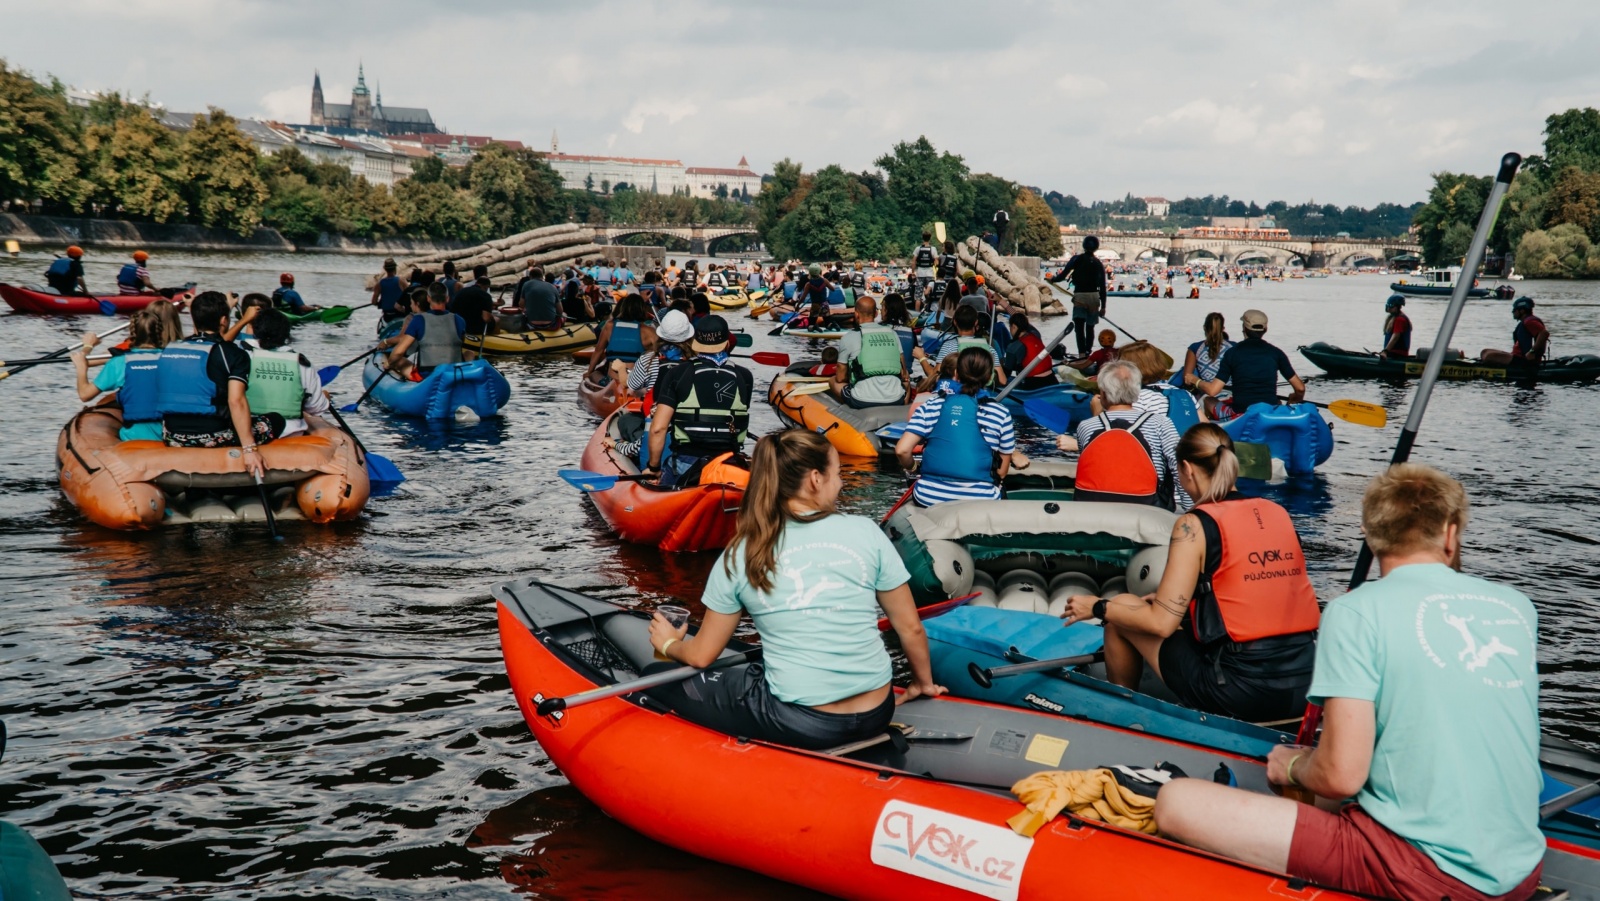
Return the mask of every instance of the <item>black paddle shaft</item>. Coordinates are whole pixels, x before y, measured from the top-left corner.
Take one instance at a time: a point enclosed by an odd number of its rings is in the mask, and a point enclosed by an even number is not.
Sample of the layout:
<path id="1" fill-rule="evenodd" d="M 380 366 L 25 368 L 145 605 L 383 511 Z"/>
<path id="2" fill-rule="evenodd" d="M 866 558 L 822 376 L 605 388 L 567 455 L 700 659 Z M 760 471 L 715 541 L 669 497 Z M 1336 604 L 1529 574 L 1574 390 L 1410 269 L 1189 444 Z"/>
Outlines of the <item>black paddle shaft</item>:
<path id="1" fill-rule="evenodd" d="M 980 667 L 975 661 L 969 664 L 968 673 L 979 686 L 986 689 L 992 687 L 993 679 L 1026 673 L 1085 665 L 1103 659 L 1103 653 L 1092 653 L 986 668 Z"/>
<path id="2" fill-rule="evenodd" d="M 744 652 L 720 657 L 704 668 L 691 667 L 687 665 L 669 669 L 633 680 L 600 687 L 569 696 L 545 698 L 537 702 L 536 711 L 538 715 L 547 717 L 571 708 L 598 701 L 688 679 L 699 673 L 753 662 L 759 658 L 762 650 L 758 647 Z"/>
<path id="3" fill-rule="evenodd" d="M 1467 299 L 1472 282 L 1482 262 L 1488 240 L 1497 219 L 1501 203 L 1522 161 L 1518 153 L 1507 153 L 1503 157 L 1463 264 L 1460 277 L 1457 281 L 1434 343 L 1433 348 L 1448 348 Z M 1397 441 L 1390 465 L 1407 462 L 1412 450 L 1433 389 L 1448 353 L 1430 353 L 1404 427 Z M 1365 582 L 1369 573 L 1373 557 L 1370 547 L 1363 538 L 1349 586 L 1353 590 Z"/>

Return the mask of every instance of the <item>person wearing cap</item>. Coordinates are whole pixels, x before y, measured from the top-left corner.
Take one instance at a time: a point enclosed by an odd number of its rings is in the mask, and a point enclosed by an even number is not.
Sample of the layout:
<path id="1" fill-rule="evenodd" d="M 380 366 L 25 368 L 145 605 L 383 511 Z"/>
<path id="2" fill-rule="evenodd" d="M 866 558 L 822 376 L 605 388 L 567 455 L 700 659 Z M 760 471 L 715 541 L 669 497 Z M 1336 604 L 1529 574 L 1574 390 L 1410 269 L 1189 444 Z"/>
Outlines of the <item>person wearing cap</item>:
<path id="1" fill-rule="evenodd" d="M 149 271 L 145 265 L 150 255 L 141 249 L 133 253 L 132 258 L 133 262 L 124 265 L 119 272 L 116 279 L 120 295 L 134 295 L 157 292 Z"/>
<path id="2" fill-rule="evenodd" d="M 1509 352 L 1495 349 L 1485 349 L 1480 354 L 1480 361 L 1499 365 L 1515 365 L 1536 366 L 1545 359 L 1549 335 L 1548 330 L 1540 318 L 1533 314 L 1534 302 L 1531 298 L 1519 297 L 1512 304 L 1512 314 L 1518 323 L 1513 332 L 1513 350 Z"/>
<path id="3" fill-rule="evenodd" d="M 308 305 L 295 289 L 295 279 L 292 273 L 282 273 L 280 277 L 280 285 L 271 296 L 272 304 L 274 308 L 297 314 L 304 314 L 321 310 L 319 306 Z"/>
<path id="4" fill-rule="evenodd" d="M 649 435 L 649 452 L 644 468 L 646 474 L 659 474 L 659 483 L 666 488 L 696 483 L 700 466 L 719 454 L 741 453 L 748 433 L 750 403 L 753 392 L 753 376 L 749 370 L 730 362 L 733 339 L 726 321 L 719 315 L 707 315 L 695 323 L 690 346 L 695 359 L 678 367 L 656 385 Z M 667 454 L 666 442 L 669 432 L 672 440 L 671 454 Z"/>
<path id="5" fill-rule="evenodd" d="M 835 398 L 856 409 L 906 404 L 910 390 L 910 383 L 899 334 L 890 326 L 876 322 L 877 306 L 874 298 L 869 295 L 857 299 L 854 311 L 858 326 L 843 335 L 838 344 L 838 367 L 828 388 Z"/>
<path id="6" fill-rule="evenodd" d="M 664 378 L 671 379 L 675 369 L 693 358 L 690 343 L 694 335 L 694 329 L 687 314 L 680 310 L 668 309 L 656 328 L 656 347 L 642 356 L 628 371 L 624 398 L 635 397 L 642 399 L 641 413 L 625 411 L 618 416 L 618 430 L 622 440 L 601 439 L 607 448 L 615 448 L 621 455 L 638 460 L 641 469 L 648 463 L 647 430 L 654 404 L 654 387 Z M 670 450 L 671 435 L 666 436 L 666 449 Z"/>
<path id="7" fill-rule="evenodd" d="M 1215 404 L 1212 418 L 1218 421 L 1227 421 L 1240 415 L 1256 404 L 1278 405 L 1277 383 L 1280 376 L 1287 379 L 1292 389 L 1288 399 L 1289 403 L 1298 403 L 1305 397 L 1305 385 L 1282 350 L 1264 340 L 1269 318 L 1264 312 L 1252 309 L 1241 315 L 1244 338 L 1224 355 L 1214 378 L 1199 384 L 1201 388 L 1209 397 L 1216 397 L 1226 386 L 1232 389 L 1232 399 Z"/>
<path id="8" fill-rule="evenodd" d="M 47 285 L 61 295 L 68 296 L 78 294 L 89 295 L 84 279 L 84 270 L 81 262 L 84 252 L 82 248 L 75 245 L 67 248 L 66 256 L 57 258 L 45 272 L 45 278 Z"/>
<path id="9" fill-rule="evenodd" d="M 1387 316 L 1384 326 L 1384 346 L 1378 355 L 1380 359 L 1387 359 L 1391 357 L 1409 357 L 1412 331 L 1412 323 L 1402 310 L 1406 300 L 1401 294 L 1393 294 L 1387 299 L 1385 308 Z"/>
<path id="10" fill-rule="evenodd" d="M 1096 255 L 1099 245 L 1099 239 L 1093 235 L 1083 238 L 1083 252 L 1072 256 L 1063 268 L 1047 280 L 1053 284 L 1070 278 L 1072 288 L 1072 321 L 1079 358 L 1089 355 L 1096 326 L 1100 317 L 1106 314 L 1107 280 L 1105 266 Z"/>

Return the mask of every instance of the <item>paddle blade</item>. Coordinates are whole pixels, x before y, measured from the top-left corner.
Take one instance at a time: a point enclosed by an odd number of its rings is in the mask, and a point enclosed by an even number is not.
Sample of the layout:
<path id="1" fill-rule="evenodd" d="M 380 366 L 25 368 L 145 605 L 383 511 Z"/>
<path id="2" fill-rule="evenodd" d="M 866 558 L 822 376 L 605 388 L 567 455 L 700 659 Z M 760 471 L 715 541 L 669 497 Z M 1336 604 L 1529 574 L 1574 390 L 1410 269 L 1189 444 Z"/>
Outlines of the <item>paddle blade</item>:
<path id="1" fill-rule="evenodd" d="M 341 412 L 350 413 L 356 412 L 358 411 L 360 400 L 346 405 L 341 406 L 338 408 Z"/>
<path id="2" fill-rule="evenodd" d="M 586 492 L 594 492 L 608 490 L 616 485 L 618 478 L 580 469 L 566 469 L 558 471 L 558 476 L 564 481 L 573 487 Z"/>
<path id="3" fill-rule="evenodd" d="M 101 299 L 97 299 L 97 304 L 101 313 L 108 316 L 114 315 L 118 312 L 115 304 L 109 301 Z"/>
<path id="4" fill-rule="evenodd" d="M 322 322 L 331 324 L 341 322 L 349 319 L 353 312 L 353 308 L 343 305 L 339 305 L 321 311 L 320 318 Z"/>
<path id="5" fill-rule="evenodd" d="M 1239 463 L 1239 473 L 1237 477 L 1263 481 L 1271 480 L 1272 475 L 1272 461 L 1270 449 L 1264 444 L 1250 442 L 1234 441 L 1234 451 Z"/>
<path id="6" fill-rule="evenodd" d="M 905 432 L 909 424 L 908 422 L 901 422 L 897 423 L 891 423 L 880 428 L 875 433 L 877 437 L 885 441 L 897 441 Z"/>
<path id="7" fill-rule="evenodd" d="M 1046 402 L 1029 398 L 1022 401 L 1023 412 L 1037 424 L 1046 429 L 1057 434 L 1067 434 L 1070 430 L 1070 415 L 1067 411 Z"/>
<path id="8" fill-rule="evenodd" d="M 366 456 L 366 466 L 372 493 L 376 495 L 387 495 L 407 479 L 392 461 L 385 457 L 368 452 Z"/>
<path id="9" fill-rule="evenodd" d="M 947 232 L 945 222 L 934 222 L 934 236 L 937 241 L 942 244 L 946 239 Z"/>
<path id="10" fill-rule="evenodd" d="M 1384 428 L 1387 423 L 1387 410 L 1383 406 L 1357 400 L 1343 399 L 1334 401 L 1327 406 L 1328 410 L 1340 419 L 1354 424 L 1376 428 Z"/>
<path id="11" fill-rule="evenodd" d="M 828 382 L 823 382 L 819 383 L 810 383 L 797 385 L 786 392 L 784 396 L 802 396 L 825 393 L 829 391 L 829 386 Z"/>
<path id="12" fill-rule="evenodd" d="M 788 354 L 773 352 L 756 352 L 750 355 L 750 359 L 758 364 L 771 366 L 786 367 L 790 364 L 790 357 Z"/>
<path id="13" fill-rule="evenodd" d="M 319 369 L 317 374 L 321 384 L 325 386 L 335 379 L 342 370 L 338 365 L 331 365 Z"/>
<path id="14" fill-rule="evenodd" d="M 753 335 L 741 332 L 735 334 L 735 347 L 746 348 L 753 346 L 754 342 Z"/>

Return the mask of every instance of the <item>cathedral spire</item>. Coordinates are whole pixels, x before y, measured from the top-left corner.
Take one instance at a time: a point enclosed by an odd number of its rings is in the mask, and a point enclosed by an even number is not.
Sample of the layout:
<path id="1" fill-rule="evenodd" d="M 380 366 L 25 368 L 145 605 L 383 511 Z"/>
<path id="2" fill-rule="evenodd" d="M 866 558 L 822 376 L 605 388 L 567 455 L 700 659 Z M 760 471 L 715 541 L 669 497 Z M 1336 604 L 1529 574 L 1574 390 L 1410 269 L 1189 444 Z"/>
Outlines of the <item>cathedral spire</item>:
<path id="1" fill-rule="evenodd" d="M 366 95 L 370 92 L 365 83 L 364 76 L 364 63 L 358 63 L 358 81 L 352 93 L 356 95 Z"/>
<path id="2" fill-rule="evenodd" d="M 559 148 L 557 131 L 553 128 L 552 132 L 551 147 L 551 154 L 558 153 L 558 148 Z"/>

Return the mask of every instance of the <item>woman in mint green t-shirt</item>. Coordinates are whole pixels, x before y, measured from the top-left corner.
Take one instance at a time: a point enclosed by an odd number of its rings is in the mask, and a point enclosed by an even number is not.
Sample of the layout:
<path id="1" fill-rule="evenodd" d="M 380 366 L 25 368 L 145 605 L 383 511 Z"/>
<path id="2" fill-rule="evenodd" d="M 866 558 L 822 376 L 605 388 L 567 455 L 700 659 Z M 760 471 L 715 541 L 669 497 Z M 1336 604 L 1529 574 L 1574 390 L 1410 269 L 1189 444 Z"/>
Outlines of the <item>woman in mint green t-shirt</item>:
<path id="1" fill-rule="evenodd" d="M 651 692 L 688 720 L 731 734 L 813 749 L 828 748 L 880 734 L 888 727 L 896 704 L 920 696 L 938 696 L 946 690 L 933 683 L 927 640 L 908 587 L 909 575 L 889 541 L 870 519 L 835 512 L 841 484 L 838 455 L 824 438 L 808 430 L 791 430 L 760 439 L 753 454 L 749 482 L 734 538 L 709 576 L 702 600 L 708 612 L 693 639 L 657 614 L 651 624 L 651 645 L 672 661 L 703 669 L 721 654 L 746 611 L 762 638 L 763 662 L 698 676 Z M 877 627 L 880 605 L 899 636 L 913 673 L 913 683 L 897 700 L 890 686 L 891 664 Z"/>

